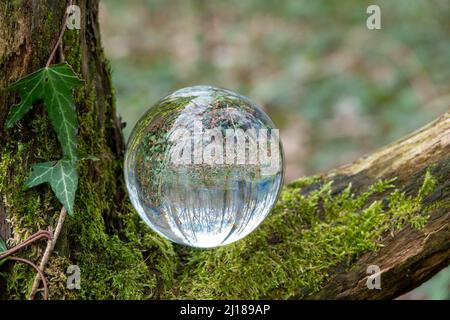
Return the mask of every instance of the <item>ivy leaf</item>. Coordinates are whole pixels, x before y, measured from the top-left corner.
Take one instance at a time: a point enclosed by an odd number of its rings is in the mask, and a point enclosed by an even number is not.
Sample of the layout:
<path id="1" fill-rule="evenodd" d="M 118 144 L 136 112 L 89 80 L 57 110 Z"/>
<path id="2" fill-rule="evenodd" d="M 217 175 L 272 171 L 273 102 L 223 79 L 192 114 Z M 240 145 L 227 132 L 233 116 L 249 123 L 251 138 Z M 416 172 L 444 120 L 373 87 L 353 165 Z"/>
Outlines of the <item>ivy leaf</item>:
<path id="1" fill-rule="evenodd" d="M 78 176 L 75 163 L 69 159 L 62 159 L 64 160 L 48 162 L 34 164 L 32 167 L 32 172 L 29 178 L 25 182 L 26 186 L 29 188 L 45 183 L 49 183 L 58 200 L 62 203 L 67 210 L 69 214 L 73 215 L 75 195 L 78 185 Z"/>
<path id="2" fill-rule="evenodd" d="M 6 244 L 2 238 L 0 238 L 0 253 L 1 253 L 7 250 Z"/>
<path id="3" fill-rule="evenodd" d="M 32 105 L 38 101 L 42 100 L 60 142 L 62 146 L 65 157 L 72 160 L 77 160 L 76 145 L 76 134 L 77 122 L 75 108 L 72 95 L 73 88 L 84 83 L 75 74 L 67 63 L 53 65 L 38 70 L 21 79 L 9 86 L 9 90 L 19 93 L 21 99 L 20 103 L 12 107 L 7 117 L 5 124 L 6 128 L 10 128 L 22 118 L 31 109 Z"/>
<path id="4" fill-rule="evenodd" d="M 20 93 L 21 102 L 11 108 L 5 123 L 6 128 L 10 128 L 21 119 L 31 108 L 34 103 L 42 101 L 63 150 L 64 157 L 61 161 L 40 163 L 33 165 L 31 175 L 26 181 L 26 186 L 30 188 L 43 183 L 49 183 L 54 193 L 67 210 L 69 214 L 73 214 L 75 194 L 78 186 L 78 176 L 76 168 L 77 158 L 77 143 L 76 139 L 77 121 L 75 107 L 72 95 L 73 89 L 83 83 L 75 74 L 68 64 L 62 63 L 37 70 L 9 86 L 9 90 Z"/>
<path id="5" fill-rule="evenodd" d="M 6 244 L 2 238 L 0 236 L 0 253 L 1 253 L 7 250 Z M 0 266 L 5 262 L 4 258 L 3 260 L 0 260 Z"/>

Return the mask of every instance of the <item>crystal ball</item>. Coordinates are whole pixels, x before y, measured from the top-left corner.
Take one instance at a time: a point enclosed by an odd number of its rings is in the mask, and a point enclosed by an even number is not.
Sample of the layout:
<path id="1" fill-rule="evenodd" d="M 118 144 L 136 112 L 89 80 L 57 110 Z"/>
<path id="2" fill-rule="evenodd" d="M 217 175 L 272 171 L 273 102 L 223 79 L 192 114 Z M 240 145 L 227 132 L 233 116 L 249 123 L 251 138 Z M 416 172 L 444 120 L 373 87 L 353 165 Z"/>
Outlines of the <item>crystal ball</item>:
<path id="1" fill-rule="evenodd" d="M 271 120 L 254 102 L 243 96 L 228 90 L 209 86 L 196 86 L 181 89 L 163 98 L 149 109 L 134 127 L 128 142 L 124 165 L 126 184 L 132 204 L 142 219 L 156 232 L 174 242 L 194 247 L 208 248 L 230 244 L 250 234 L 267 216 L 277 199 L 283 182 L 284 164 L 282 146 L 278 131 Z"/>

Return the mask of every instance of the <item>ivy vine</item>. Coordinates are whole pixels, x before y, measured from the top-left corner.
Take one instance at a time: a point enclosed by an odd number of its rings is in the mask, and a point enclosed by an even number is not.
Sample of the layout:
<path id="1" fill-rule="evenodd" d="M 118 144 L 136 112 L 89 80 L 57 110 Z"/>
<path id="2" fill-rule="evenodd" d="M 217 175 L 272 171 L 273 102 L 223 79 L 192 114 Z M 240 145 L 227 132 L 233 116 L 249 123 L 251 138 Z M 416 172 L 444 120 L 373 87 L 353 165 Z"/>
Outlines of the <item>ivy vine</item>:
<path id="1" fill-rule="evenodd" d="M 25 181 L 25 185 L 29 188 L 48 182 L 56 196 L 69 213 L 73 214 L 75 194 L 78 186 L 77 161 L 77 146 L 76 133 L 78 125 L 72 93 L 73 89 L 83 83 L 75 74 L 70 66 L 66 63 L 61 63 L 42 68 L 30 74 L 10 85 L 8 89 L 19 93 L 22 101 L 11 108 L 6 120 L 5 127 L 8 129 L 12 127 L 28 113 L 35 102 L 42 101 L 63 150 L 63 159 L 55 161 L 33 164 L 30 177 Z"/>
<path id="2" fill-rule="evenodd" d="M 83 84 L 83 80 L 77 76 L 70 65 L 66 63 L 51 64 L 58 48 L 62 51 L 62 41 L 65 29 L 66 29 L 67 10 L 63 19 L 62 27 L 55 45 L 46 63 L 45 67 L 31 73 L 11 84 L 7 89 L 12 92 L 18 93 L 21 99 L 19 103 L 11 107 L 5 122 L 5 128 L 10 129 L 28 113 L 36 103 L 42 102 L 62 148 L 63 154 L 62 159 L 33 164 L 31 173 L 25 181 L 25 187 L 30 188 L 45 183 L 49 183 L 55 195 L 62 205 L 61 212 L 53 234 L 46 230 L 41 230 L 19 244 L 8 249 L 4 240 L 0 238 L 0 265 L 9 260 L 24 263 L 34 268 L 37 272 L 30 295 L 30 299 L 34 298 L 42 280 L 44 292 L 43 298 L 48 300 L 48 288 L 44 273 L 49 258 L 52 252 L 63 225 L 66 214 L 74 215 L 74 208 L 75 196 L 78 186 L 78 179 L 77 164 L 79 160 L 77 152 L 77 134 L 78 126 L 73 94 L 74 88 Z M 47 245 L 39 266 L 28 260 L 13 255 L 41 238 L 47 238 Z M 95 156 L 86 158 L 96 160 Z M 71 7 L 72 1 L 68 2 Z"/>

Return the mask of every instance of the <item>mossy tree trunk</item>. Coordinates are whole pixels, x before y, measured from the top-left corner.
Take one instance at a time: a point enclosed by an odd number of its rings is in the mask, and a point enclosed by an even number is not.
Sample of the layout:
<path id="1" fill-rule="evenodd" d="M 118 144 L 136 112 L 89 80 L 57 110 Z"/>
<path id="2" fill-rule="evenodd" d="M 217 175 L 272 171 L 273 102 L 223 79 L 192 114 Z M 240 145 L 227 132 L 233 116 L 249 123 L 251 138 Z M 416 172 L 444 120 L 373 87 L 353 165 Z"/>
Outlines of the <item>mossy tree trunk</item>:
<path id="1" fill-rule="evenodd" d="M 150 231 L 133 211 L 126 196 L 122 174 L 122 160 L 124 149 L 120 121 L 116 115 L 109 69 L 101 48 L 98 20 L 98 1 L 74 1 L 81 9 L 81 30 L 66 30 L 59 60 L 63 57 L 85 81 L 84 86 L 75 92 L 78 121 L 79 154 L 98 156 L 99 161 L 83 161 L 79 166 L 80 180 L 74 217 L 68 217 L 46 271 L 50 284 L 50 298 L 121 298 L 125 299 L 186 298 L 392 298 L 417 286 L 449 263 L 450 115 L 446 114 L 437 121 L 407 138 L 350 165 L 316 177 L 304 178 L 286 187 L 277 206 L 259 229 L 248 237 L 232 245 L 212 250 L 196 250 L 171 244 Z M 44 66 L 58 35 L 66 7 L 65 1 L 43 0 L 24 0 L 0 2 L 0 156 L 0 234 L 11 247 L 38 230 L 54 227 L 61 207 L 47 185 L 25 191 L 22 183 L 29 173 L 31 164 L 61 158 L 61 152 L 54 133 L 42 106 L 36 105 L 19 125 L 7 131 L 2 128 L 9 108 L 19 99 L 3 88 L 24 75 Z M 0 298 L 17 299 L 27 298 L 34 276 L 34 271 L 22 265 L 7 263 L 0 268 Z M 66 267 L 75 264 L 81 268 L 81 290 L 66 289 Z M 366 285 L 368 265 L 380 266 L 382 290 L 369 290 Z M 37 263 L 46 245 L 40 243 L 19 254 Z"/>
<path id="2" fill-rule="evenodd" d="M 85 82 L 84 86 L 74 92 L 79 126 L 78 135 L 80 156 L 95 155 L 100 161 L 84 161 L 79 164 L 80 180 L 76 203 L 76 214 L 66 220 L 62 235 L 49 265 L 50 287 L 54 288 L 53 297 L 75 296 L 81 292 L 65 291 L 62 281 L 67 265 L 80 264 L 81 269 L 96 269 L 91 277 L 87 272 L 86 284 L 98 277 L 104 277 L 114 281 L 114 265 L 108 266 L 109 256 L 115 256 L 119 264 L 117 268 L 122 269 L 121 264 L 129 269 L 135 258 L 141 260 L 141 254 L 132 246 L 121 245 L 125 238 L 123 217 L 131 213 L 127 201 L 122 176 L 122 159 L 124 148 L 120 122 L 116 115 L 109 68 L 101 47 L 98 20 L 98 1 L 73 1 L 81 10 L 81 30 L 65 30 L 62 49 L 58 50 L 54 63 L 65 59 Z M 54 228 L 61 207 L 48 186 L 41 186 L 25 192 L 22 182 L 30 172 L 31 163 L 61 159 L 61 149 L 48 119 L 41 105 L 37 104 L 18 126 L 10 130 L 3 129 L 4 120 L 11 106 L 18 101 L 18 97 L 4 89 L 19 78 L 44 66 L 57 40 L 68 1 L 0 1 L 0 8 L 0 193 L 0 227 L 1 237 L 8 240 L 8 245 L 13 246 L 40 229 Z M 3 269 L 0 296 L 4 298 L 25 298 L 34 273 L 23 265 L 9 265 Z M 44 242 L 22 254 L 37 262 L 45 247 Z M 87 289 L 80 294 L 86 297 L 96 297 L 95 290 Z M 109 284 L 105 281 L 98 290 L 105 293 Z M 116 294 L 122 297 L 128 297 L 129 292 Z M 126 280 L 128 271 L 121 270 Z M 125 255 L 123 263 L 120 255 Z M 111 287 L 124 285 L 117 283 Z"/>

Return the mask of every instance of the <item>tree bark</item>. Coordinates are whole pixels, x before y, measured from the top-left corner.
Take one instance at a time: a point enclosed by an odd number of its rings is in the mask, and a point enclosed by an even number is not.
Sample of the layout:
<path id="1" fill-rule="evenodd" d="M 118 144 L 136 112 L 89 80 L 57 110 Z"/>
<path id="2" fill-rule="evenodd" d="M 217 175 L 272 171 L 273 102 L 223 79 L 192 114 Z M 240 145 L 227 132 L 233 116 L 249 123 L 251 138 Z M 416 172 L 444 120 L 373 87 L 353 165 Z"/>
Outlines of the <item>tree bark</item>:
<path id="1" fill-rule="evenodd" d="M 336 270 L 331 278 L 320 291 L 310 296 L 311 299 L 389 299 L 394 298 L 413 289 L 430 278 L 441 269 L 449 265 L 450 259 L 450 147 L 450 113 L 446 113 L 439 119 L 411 135 L 371 155 L 339 169 L 335 173 L 327 174 L 325 179 L 338 179 L 343 183 L 352 182 L 358 188 L 363 188 L 377 179 L 396 177 L 399 184 L 403 186 L 407 193 L 411 193 L 417 188 L 418 178 L 425 170 L 430 169 L 442 178 L 434 191 L 424 199 L 424 203 L 430 203 L 440 200 L 443 204 L 431 211 L 428 223 L 423 231 L 417 231 L 410 227 L 406 227 L 393 237 L 386 237 L 383 241 L 384 247 L 377 251 L 367 253 L 352 264 L 351 271 Z M 379 290 L 367 290 L 367 280 L 368 276 L 366 270 L 369 265 L 378 265 L 381 269 L 379 274 L 382 280 L 386 285 Z"/>
<path id="2" fill-rule="evenodd" d="M 61 206 L 54 198 L 48 186 L 39 187 L 34 190 L 23 191 L 23 180 L 30 172 L 31 164 L 42 161 L 61 159 L 61 148 L 41 104 L 36 104 L 20 123 L 10 130 L 4 130 L 4 123 L 10 107 L 20 98 L 6 90 L 7 86 L 18 79 L 44 66 L 56 42 L 64 22 L 63 17 L 69 2 L 49 0 L 25 0 L 21 1 L 1 1 L 0 6 L 0 139 L 0 235 L 12 246 L 23 240 L 37 229 L 54 227 Z M 121 222 L 117 213 L 129 211 L 123 182 L 121 162 L 125 147 L 121 131 L 122 124 L 116 115 L 109 67 L 101 47 L 98 20 L 98 1 L 81 0 L 72 2 L 81 8 L 81 29 L 65 31 L 62 48 L 58 49 L 54 63 L 61 62 L 64 58 L 86 84 L 74 92 L 79 125 L 78 134 L 78 148 L 81 156 L 95 155 L 101 160 L 94 162 L 79 162 L 80 179 L 79 189 L 90 188 L 90 192 L 83 201 L 83 192 L 78 191 L 77 202 L 91 201 L 91 207 L 78 206 L 78 216 L 85 215 L 85 219 L 98 220 L 96 227 L 107 236 L 121 236 Z M 7 266 L 11 274 L 11 285 L 0 280 L 0 297 L 23 298 L 27 296 L 27 286 L 33 274 L 19 267 Z M 59 254 L 75 264 L 77 259 L 73 253 L 81 249 L 80 236 L 81 228 L 73 228 L 76 218 L 66 222 L 65 230 L 57 246 Z M 23 254 L 36 261 L 42 253 L 45 243 L 38 247 Z M 26 281 L 15 286 L 15 276 L 25 277 Z M 53 297 L 64 297 L 64 292 L 58 292 Z M 55 277 L 63 277 L 65 270 L 61 270 Z M 86 241 L 95 235 L 86 235 Z"/>
<path id="3" fill-rule="evenodd" d="M 274 212 L 258 230 L 238 243 L 217 250 L 201 251 L 185 248 L 165 241 L 144 226 L 132 209 L 125 192 L 122 171 L 124 147 L 121 122 L 116 115 L 109 68 L 101 47 L 98 19 L 98 1 L 79 0 L 73 2 L 81 8 L 81 30 L 66 30 L 59 59 L 63 57 L 85 81 L 85 85 L 74 92 L 79 126 L 78 137 L 80 155 L 95 155 L 101 160 L 80 162 L 80 182 L 74 216 L 67 219 L 46 273 L 49 280 L 50 298 L 118 299 L 193 298 L 323 298 L 380 299 L 393 298 L 421 284 L 449 263 L 450 117 L 448 113 L 421 130 L 373 154 L 348 165 L 318 176 L 309 183 L 294 183 L 286 187 Z M 6 131 L 2 126 L 10 108 L 19 98 L 3 89 L 17 79 L 44 66 L 58 36 L 67 3 L 63 1 L 43 0 L 0 2 L 0 171 L 0 235 L 12 247 L 37 230 L 54 226 L 61 207 L 47 185 L 24 191 L 23 183 L 33 163 L 60 158 L 60 148 L 43 108 L 39 104 L 13 129 Z M 308 264 L 310 252 L 294 246 L 312 230 L 325 222 L 334 232 L 333 219 L 325 217 L 327 211 L 320 199 L 317 207 L 303 208 L 304 200 L 332 180 L 331 199 L 339 199 L 350 183 L 355 194 L 362 194 L 381 179 L 395 179 L 395 188 L 407 197 L 415 197 L 419 192 L 427 172 L 436 179 L 433 188 L 420 202 L 420 207 L 429 217 L 424 228 L 417 229 L 406 223 L 398 230 L 383 233 L 374 240 L 375 246 L 347 252 L 349 243 L 336 244 L 333 250 L 337 255 L 325 253 L 329 247 L 318 244 L 315 248 L 326 261 L 325 266 Z M 0 268 L 0 299 L 22 299 L 28 296 L 34 273 L 25 267 L 8 263 Z M 81 268 L 81 291 L 66 289 L 66 268 L 74 263 Z M 382 290 L 369 290 L 366 285 L 368 265 L 377 265 L 381 268 Z M 46 247 L 43 242 L 20 254 L 37 263 Z M 377 200 L 389 202 L 390 192 L 385 191 L 370 197 L 356 213 L 362 212 Z M 371 236 L 381 230 L 374 226 L 367 233 Z M 297 276 L 304 277 L 306 281 L 297 281 Z M 307 222 L 301 215 L 311 217 Z"/>

